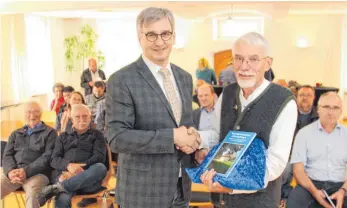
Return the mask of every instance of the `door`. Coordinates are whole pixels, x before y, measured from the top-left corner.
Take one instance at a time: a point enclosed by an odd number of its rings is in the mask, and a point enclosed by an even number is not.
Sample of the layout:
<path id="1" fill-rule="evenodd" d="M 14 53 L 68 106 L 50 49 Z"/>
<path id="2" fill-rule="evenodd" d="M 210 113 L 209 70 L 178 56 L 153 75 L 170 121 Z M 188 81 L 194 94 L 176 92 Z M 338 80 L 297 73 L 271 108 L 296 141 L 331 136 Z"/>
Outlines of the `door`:
<path id="1" fill-rule="evenodd" d="M 218 81 L 220 73 L 220 72 L 227 67 L 227 65 L 232 59 L 232 50 L 223 50 L 225 51 L 221 51 L 214 54 L 214 68 L 216 73 L 217 79 Z"/>

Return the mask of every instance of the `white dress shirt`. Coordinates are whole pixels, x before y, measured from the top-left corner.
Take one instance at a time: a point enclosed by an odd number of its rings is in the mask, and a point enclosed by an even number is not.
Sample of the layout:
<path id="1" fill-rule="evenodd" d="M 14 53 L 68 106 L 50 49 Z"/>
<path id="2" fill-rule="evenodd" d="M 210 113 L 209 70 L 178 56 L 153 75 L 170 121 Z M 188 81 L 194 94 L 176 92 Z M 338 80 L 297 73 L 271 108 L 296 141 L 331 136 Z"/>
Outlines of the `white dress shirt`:
<path id="1" fill-rule="evenodd" d="M 91 69 L 90 71 L 92 79 L 93 82 L 100 81 L 102 81 L 101 77 L 99 75 L 98 68 L 94 73 Z"/>
<path id="2" fill-rule="evenodd" d="M 142 57 L 145 63 L 155 78 L 163 92 L 168 100 L 166 91 L 164 87 L 164 82 L 163 77 L 160 73 L 159 70 L 164 68 L 154 63 L 148 59 L 143 55 L 142 56 Z M 171 67 L 170 63 L 169 62 L 165 68 L 168 69 L 168 70 L 171 75 L 171 80 L 173 84 L 174 88 L 178 98 L 180 107 L 182 108 L 182 103 L 180 95 L 176 81 L 173 73 Z M 180 167 L 179 176 L 180 178 L 181 176 L 181 169 Z"/>
<path id="3" fill-rule="evenodd" d="M 272 181 L 276 179 L 281 175 L 285 168 L 287 164 L 293 139 L 295 129 L 297 120 L 297 106 L 295 100 L 292 100 L 288 102 L 279 115 L 271 130 L 269 138 L 269 144 L 268 148 L 266 152 L 266 172 L 264 180 L 264 188 L 268 187 L 267 186 L 268 182 Z M 216 104 L 213 119 L 213 130 L 206 131 L 200 132 L 200 134 L 204 148 L 210 148 L 219 143 L 220 126 L 221 116 L 221 110 L 223 94 L 221 94 Z M 264 79 L 262 84 L 257 88 L 249 95 L 247 99 L 243 96 L 242 89 L 239 96 L 242 108 L 242 112 L 247 105 L 253 101 L 267 88 L 270 83 L 269 81 Z M 234 190 L 232 194 L 251 193 L 257 192 L 256 191 L 238 190 Z"/>

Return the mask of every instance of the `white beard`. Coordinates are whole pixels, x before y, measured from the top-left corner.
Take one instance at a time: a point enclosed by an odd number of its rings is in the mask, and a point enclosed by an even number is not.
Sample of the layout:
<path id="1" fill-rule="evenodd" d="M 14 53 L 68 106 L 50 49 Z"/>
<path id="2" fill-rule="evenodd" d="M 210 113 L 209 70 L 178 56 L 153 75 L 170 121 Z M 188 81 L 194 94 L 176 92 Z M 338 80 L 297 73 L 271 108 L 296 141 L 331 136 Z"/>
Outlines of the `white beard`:
<path id="1" fill-rule="evenodd" d="M 256 83 L 255 79 L 247 80 L 245 80 L 237 79 L 237 82 L 241 89 L 242 88 L 249 88 L 254 87 Z"/>

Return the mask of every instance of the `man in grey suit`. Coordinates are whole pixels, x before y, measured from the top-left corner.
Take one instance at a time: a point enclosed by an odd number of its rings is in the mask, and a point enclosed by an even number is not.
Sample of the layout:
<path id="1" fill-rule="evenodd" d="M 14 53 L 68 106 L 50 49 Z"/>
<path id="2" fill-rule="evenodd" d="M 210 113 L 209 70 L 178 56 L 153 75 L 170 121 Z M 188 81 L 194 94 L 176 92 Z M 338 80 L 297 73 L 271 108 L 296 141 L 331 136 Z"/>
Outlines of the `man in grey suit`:
<path id="1" fill-rule="evenodd" d="M 174 208 L 183 207 L 187 208 L 189 204 L 191 188 L 191 182 L 183 169 L 193 165 L 193 153 L 199 148 L 201 141 L 196 129 L 188 128 L 193 126 L 192 111 L 192 79 L 191 75 L 177 66 L 169 62 L 169 56 L 175 40 L 175 27 L 173 14 L 167 9 L 150 7 L 142 11 L 137 18 L 137 28 L 138 38 L 143 51 L 142 56 L 136 61 L 113 74 L 108 81 L 106 101 L 106 136 L 113 152 L 119 153 L 118 162 L 116 194 L 115 192 L 116 203 L 123 208 L 165 208 L 170 207 Z"/>
<path id="2" fill-rule="evenodd" d="M 85 89 L 85 96 L 91 94 L 92 94 L 92 89 L 96 81 L 105 81 L 106 79 L 105 73 L 97 68 L 97 63 L 95 59 L 94 58 L 90 58 L 88 61 L 89 68 L 85 69 L 82 74 L 81 77 L 81 87 Z"/>

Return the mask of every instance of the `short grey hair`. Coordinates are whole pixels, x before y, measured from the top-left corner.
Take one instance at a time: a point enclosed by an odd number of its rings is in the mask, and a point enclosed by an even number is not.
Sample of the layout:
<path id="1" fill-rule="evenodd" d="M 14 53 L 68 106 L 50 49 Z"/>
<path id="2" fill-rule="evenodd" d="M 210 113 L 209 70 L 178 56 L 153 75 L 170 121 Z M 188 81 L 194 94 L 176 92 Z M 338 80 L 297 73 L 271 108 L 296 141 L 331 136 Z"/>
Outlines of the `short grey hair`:
<path id="1" fill-rule="evenodd" d="M 339 94 L 333 91 L 328 91 L 330 92 L 327 92 L 323 94 L 319 97 L 318 104 L 319 105 L 321 105 L 322 100 L 327 97 L 330 96 L 334 96 L 338 98 L 340 102 L 340 103 L 342 107 L 342 100 L 340 96 L 338 95 Z"/>
<path id="2" fill-rule="evenodd" d="M 38 102 L 34 100 L 30 100 L 24 103 L 24 111 L 26 111 L 27 110 L 29 105 L 36 105 L 39 109 L 39 110 L 42 114 L 42 108 L 40 104 Z"/>
<path id="3" fill-rule="evenodd" d="M 139 35 L 143 26 L 145 26 L 154 22 L 156 22 L 164 18 L 167 18 L 169 21 L 171 26 L 172 32 L 174 32 L 175 26 L 175 22 L 174 17 L 171 11 L 165 8 L 150 7 L 141 11 L 139 15 L 138 14 L 136 23 L 137 27 L 137 31 Z"/>
<path id="4" fill-rule="evenodd" d="M 266 56 L 270 56 L 270 50 L 268 41 L 260 34 L 255 32 L 252 32 L 245 34 L 237 39 L 234 43 L 233 46 L 233 50 L 235 46 L 241 42 L 245 42 L 251 45 L 258 45 L 263 46 L 265 50 Z"/>
<path id="5" fill-rule="evenodd" d="M 91 113 L 87 105 L 81 104 L 74 104 L 76 105 L 72 105 L 71 110 L 71 117 L 73 117 L 73 116 L 76 112 L 77 111 L 83 109 L 87 110 L 90 117 L 91 115 Z"/>

